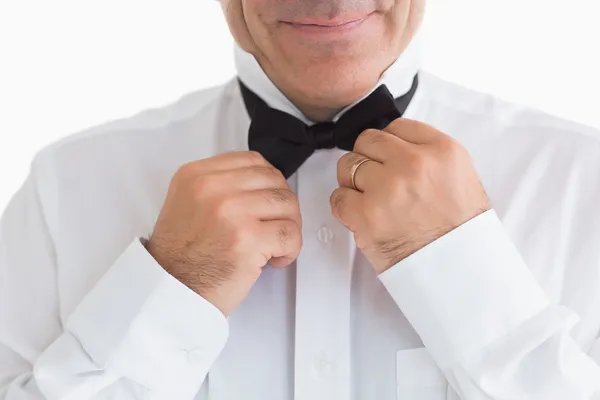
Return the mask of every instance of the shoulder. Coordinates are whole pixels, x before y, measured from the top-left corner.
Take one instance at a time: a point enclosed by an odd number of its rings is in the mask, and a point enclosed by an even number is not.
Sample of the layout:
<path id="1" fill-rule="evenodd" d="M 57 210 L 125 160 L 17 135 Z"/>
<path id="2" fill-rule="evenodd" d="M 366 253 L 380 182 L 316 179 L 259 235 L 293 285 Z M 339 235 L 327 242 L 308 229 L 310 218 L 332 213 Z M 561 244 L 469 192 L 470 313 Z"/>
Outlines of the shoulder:
<path id="1" fill-rule="evenodd" d="M 215 132 L 210 122 L 215 120 L 222 107 L 225 107 L 237 86 L 233 80 L 227 84 L 188 93 L 176 100 L 163 106 L 144 110 L 127 117 L 106 122 L 65 136 L 38 151 L 31 163 L 32 174 L 44 187 L 54 180 L 60 180 L 71 185 L 79 185 L 86 179 L 104 177 L 107 183 L 124 178 L 123 171 L 138 175 L 156 171 L 168 173 L 190 159 L 207 157 L 212 149 Z"/>
<path id="2" fill-rule="evenodd" d="M 496 175 L 512 174 L 519 169 L 523 172 L 546 171 L 539 179 L 543 182 L 553 185 L 551 174 L 556 173 L 560 176 L 564 176 L 566 170 L 580 171 L 591 179 L 600 179 L 600 129 L 553 115 L 537 109 L 519 104 L 512 103 L 492 95 L 467 88 L 458 84 L 446 81 L 429 73 L 424 73 L 422 99 L 418 118 L 460 141 L 471 153 L 484 172 L 493 170 Z"/>
<path id="3" fill-rule="evenodd" d="M 440 115 L 436 122 L 441 122 L 445 119 L 450 120 L 445 124 L 450 124 L 454 121 L 464 125 L 467 120 L 472 122 L 465 125 L 473 125 L 479 123 L 493 129 L 491 133 L 498 133 L 509 134 L 514 131 L 529 130 L 533 133 L 543 131 L 548 134 L 547 139 L 553 139 L 555 135 L 569 135 L 570 139 L 574 137 L 587 142 L 600 142 L 600 130 L 596 128 L 547 113 L 535 108 L 507 101 L 491 94 L 468 88 L 459 84 L 448 81 L 427 72 L 421 72 L 420 77 L 425 94 L 423 100 L 425 112 L 436 121 L 434 112 Z"/>
<path id="4" fill-rule="evenodd" d="M 80 154 L 94 151 L 100 146 L 113 144 L 117 142 L 123 144 L 143 138 L 147 140 L 162 133 L 168 133 L 175 135 L 190 121 L 199 118 L 209 118 L 222 101 L 231 95 L 233 86 L 231 82 L 227 84 L 195 91 L 185 94 L 175 101 L 159 107 L 142 110 L 132 115 L 102 123 L 65 136 L 41 149 L 36 155 L 34 163 L 59 157 L 63 154 L 76 152 Z"/>

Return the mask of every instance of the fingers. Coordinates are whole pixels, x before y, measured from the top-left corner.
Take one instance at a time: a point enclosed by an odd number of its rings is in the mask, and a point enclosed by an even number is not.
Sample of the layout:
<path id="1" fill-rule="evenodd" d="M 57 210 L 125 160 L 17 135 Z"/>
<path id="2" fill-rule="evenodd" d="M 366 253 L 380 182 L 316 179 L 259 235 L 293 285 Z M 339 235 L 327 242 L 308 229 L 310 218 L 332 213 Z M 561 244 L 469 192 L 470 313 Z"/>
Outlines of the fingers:
<path id="1" fill-rule="evenodd" d="M 279 267 L 289 265 L 297 258 L 302 246 L 302 240 L 301 229 L 295 221 L 289 220 L 274 220 L 272 221 L 266 221 L 261 223 L 259 235 L 259 242 L 264 246 L 262 250 L 268 259 L 275 259 L 270 263 L 274 266 Z"/>
<path id="2" fill-rule="evenodd" d="M 216 173 L 243 169 L 256 167 L 269 168 L 274 168 L 271 164 L 264 159 L 259 153 L 251 151 L 240 151 L 221 154 L 213 157 L 189 162 L 179 167 L 172 180 L 170 187 L 186 187 L 194 185 L 200 178 L 208 176 L 209 178 Z"/>
<path id="3" fill-rule="evenodd" d="M 249 215 L 262 221 L 289 219 L 295 221 L 302 228 L 299 204 L 297 197 L 291 190 L 287 189 L 273 188 L 275 189 L 265 189 L 247 192 L 242 193 L 234 198 L 236 202 L 236 207 L 239 214 Z"/>
<path id="4" fill-rule="evenodd" d="M 272 166 L 252 166 L 241 169 L 222 171 L 205 175 L 198 175 L 194 182 L 195 189 L 200 192 L 206 195 L 211 196 L 228 193 L 244 191 L 251 191 L 265 189 L 273 189 L 277 188 L 288 189 L 289 187 L 285 178 L 281 172 Z"/>
<path id="5" fill-rule="evenodd" d="M 384 130 L 385 131 L 407 142 L 415 144 L 430 144 L 448 137 L 444 134 L 431 126 L 421 122 L 404 118 L 398 118 L 388 125 Z"/>
<path id="6" fill-rule="evenodd" d="M 262 166 L 264 167 L 272 165 L 259 153 L 254 151 L 236 151 L 221 154 L 219 155 L 204 159 L 193 161 L 183 165 L 179 170 L 189 170 L 189 172 L 194 174 L 209 173 L 232 170 L 256 166 Z"/>
<path id="7" fill-rule="evenodd" d="M 358 211 L 363 209 L 363 197 L 358 191 L 343 187 L 335 190 L 330 197 L 330 201 L 332 213 L 333 216 L 352 232 L 356 232 L 362 225 L 362 214 Z"/>
<path id="8" fill-rule="evenodd" d="M 405 142 L 394 135 L 387 132 L 374 129 L 367 129 L 360 134 L 357 139 L 354 146 L 353 152 L 364 156 L 370 159 L 383 163 L 388 160 L 399 156 L 399 147 L 407 145 Z"/>
<path id="9" fill-rule="evenodd" d="M 341 157 L 337 166 L 337 174 L 338 184 L 342 187 L 353 189 L 352 180 L 352 176 L 354 173 L 354 183 L 357 190 L 363 192 L 373 185 L 376 185 L 380 179 L 384 171 L 383 164 L 356 153 L 350 152 Z M 363 162 L 364 159 L 368 161 Z"/>

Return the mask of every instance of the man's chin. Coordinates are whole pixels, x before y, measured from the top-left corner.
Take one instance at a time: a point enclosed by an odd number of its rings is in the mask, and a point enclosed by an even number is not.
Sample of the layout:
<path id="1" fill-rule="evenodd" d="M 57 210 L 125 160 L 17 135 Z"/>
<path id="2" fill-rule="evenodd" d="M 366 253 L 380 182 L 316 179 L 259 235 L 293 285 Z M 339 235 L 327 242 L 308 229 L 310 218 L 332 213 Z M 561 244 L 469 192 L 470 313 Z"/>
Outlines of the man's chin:
<path id="1" fill-rule="evenodd" d="M 373 74 L 372 79 L 368 79 L 367 75 L 360 75 L 359 70 L 347 68 L 325 68 L 321 69 L 312 69 L 312 72 L 297 75 L 295 81 L 291 83 L 302 94 L 305 99 L 309 99 L 312 105 L 318 107 L 340 109 L 354 102 L 369 92 L 378 81 L 378 74 Z M 356 79 L 358 73 L 361 77 L 360 81 Z"/>

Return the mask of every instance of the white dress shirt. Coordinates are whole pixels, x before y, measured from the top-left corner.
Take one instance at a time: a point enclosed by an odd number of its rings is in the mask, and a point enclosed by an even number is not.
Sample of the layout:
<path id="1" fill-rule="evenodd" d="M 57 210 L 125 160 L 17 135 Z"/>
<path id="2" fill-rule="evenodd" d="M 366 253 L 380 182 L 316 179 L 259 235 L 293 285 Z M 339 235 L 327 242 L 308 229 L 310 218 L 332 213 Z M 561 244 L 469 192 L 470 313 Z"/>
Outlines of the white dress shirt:
<path id="1" fill-rule="evenodd" d="M 34 158 L 29 176 L 10 203 L 0 222 L 0 400 L 76 399 L 294 400 L 600 400 L 600 134 L 595 130 L 463 88 L 421 71 L 419 87 L 404 116 L 430 124 L 455 138 L 469 150 L 494 208 L 471 220 L 377 276 L 353 242 L 353 236 L 330 215 L 329 195 L 336 187 L 336 164 L 343 150 L 318 150 L 289 181 L 299 198 L 303 222 L 303 248 L 295 264 L 281 271 L 267 266 L 245 302 L 227 319 L 212 305 L 165 272 L 146 251 L 142 243 L 152 231 L 174 172 L 184 163 L 232 150 L 246 150 L 249 120 L 236 82 L 189 94 L 167 107 L 150 110 L 72 135 L 44 149 Z M 266 77 L 252 56 L 236 48 L 236 61 L 241 79 L 268 104 L 309 122 Z M 420 64 L 417 39 L 381 79 L 396 97 L 406 92 Z"/>

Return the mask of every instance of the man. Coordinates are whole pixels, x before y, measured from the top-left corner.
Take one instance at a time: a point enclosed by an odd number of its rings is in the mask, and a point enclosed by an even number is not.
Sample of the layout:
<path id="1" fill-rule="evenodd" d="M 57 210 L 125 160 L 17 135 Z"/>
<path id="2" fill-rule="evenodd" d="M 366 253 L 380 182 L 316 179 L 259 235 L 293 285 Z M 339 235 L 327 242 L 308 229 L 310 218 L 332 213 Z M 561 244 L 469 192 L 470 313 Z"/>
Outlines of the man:
<path id="1" fill-rule="evenodd" d="M 495 399 L 585 400 L 600 398 L 600 228 L 600 139 L 596 131 L 464 89 L 418 70 L 418 32 L 425 0 L 294 0 L 221 0 L 235 41 L 239 77 L 226 85 L 188 95 L 172 105 L 76 134 L 47 148 L 36 156 L 29 176 L 4 213 L 0 233 L 0 399 L 243 399 L 472 400 Z"/>

